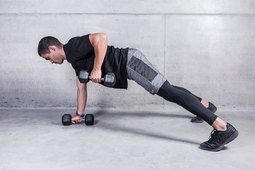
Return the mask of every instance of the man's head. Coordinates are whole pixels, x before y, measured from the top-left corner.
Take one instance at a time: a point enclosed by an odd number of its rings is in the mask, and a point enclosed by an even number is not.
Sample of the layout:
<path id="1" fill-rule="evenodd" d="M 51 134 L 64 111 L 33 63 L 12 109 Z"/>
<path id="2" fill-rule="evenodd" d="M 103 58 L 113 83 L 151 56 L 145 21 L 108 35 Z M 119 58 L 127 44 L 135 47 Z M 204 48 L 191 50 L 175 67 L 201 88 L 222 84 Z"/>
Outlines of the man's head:
<path id="1" fill-rule="evenodd" d="M 39 41 L 38 48 L 38 52 L 39 56 L 40 56 L 45 59 L 50 61 L 53 65 L 53 63 L 58 64 L 62 64 L 65 58 L 65 55 L 63 49 L 63 45 L 57 38 L 49 36 L 43 38 Z"/>

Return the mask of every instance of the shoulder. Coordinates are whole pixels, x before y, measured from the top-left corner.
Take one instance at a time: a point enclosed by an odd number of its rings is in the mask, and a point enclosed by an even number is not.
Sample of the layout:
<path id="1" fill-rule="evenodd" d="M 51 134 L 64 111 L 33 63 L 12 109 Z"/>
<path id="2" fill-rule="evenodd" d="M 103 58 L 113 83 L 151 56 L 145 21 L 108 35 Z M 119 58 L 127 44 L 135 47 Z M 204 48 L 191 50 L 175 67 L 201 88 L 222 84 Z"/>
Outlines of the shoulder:
<path id="1" fill-rule="evenodd" d="M 70 39 L 67 43 L 67 45 L 76 45 L 85 41 L 88 41 L 89 39 L 89 34 L 88 34 L 81 36 L 77 36 Z"/>
<path id="2" fill-rule="evenodd" d="M 89 38 L 89 34 L 86 34 L 86 35 L 74 37 L 70 39 L 66 45 L 64 45 L 65 52 L 66 51 L 67 51 L 70 57 L 68 58 L 72 57 L 75 60 L 79 60 L 84 59 L 90 57 L 93 53 L 94 55 L 94 49 L 90 42 Z"/>

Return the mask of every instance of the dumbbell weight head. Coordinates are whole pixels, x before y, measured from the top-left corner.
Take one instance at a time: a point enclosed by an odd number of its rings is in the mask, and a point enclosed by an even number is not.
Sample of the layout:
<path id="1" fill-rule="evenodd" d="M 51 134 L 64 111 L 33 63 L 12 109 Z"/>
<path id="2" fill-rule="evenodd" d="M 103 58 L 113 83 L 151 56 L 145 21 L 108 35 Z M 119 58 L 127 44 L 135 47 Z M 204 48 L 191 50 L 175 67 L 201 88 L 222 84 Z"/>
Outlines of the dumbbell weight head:
<path id="1" fill-rule="evenodd" d="M 72 118 L 71 114 L 64 114 L 62 117 L 62 124 L 65 126 L 71 125 L 72 123 Z"/>
<path id="2" fill-rule="evenodd" d="M 104 85 L 108 87 L 113 87 L 115 85 L 116 81 L 115 74 L 113 73 L 107 73 L 104 77 Z"/>
<path id="3" fill-rule="evenodd" d="M 88 72 L 85 70 L 81 70 L 79 73 L 78 77 L 81 84 L 82 83 L 87 83 L 89 80 L 89 72 Z"/>
<path id="4" fill-rule="evenodd" d="M 87 126 L 95 124 L 94 123 L 94 115 L 92 114 L 86 114 L 85 119 L 85 123 Z"/>
<path id="5" fill-rule="evenodd" d="M 100 80 L 104 81 L 104 85 L 108 87 L 112 87 L 114 86 L 116 82 L 116 78 L 114 73 L 108 73 Z M 81 83 L 85 83 L 89 82 L 89 72 L 85 70 L 81 70 L 79 73 L 78 77 L 80 82 Z"/>

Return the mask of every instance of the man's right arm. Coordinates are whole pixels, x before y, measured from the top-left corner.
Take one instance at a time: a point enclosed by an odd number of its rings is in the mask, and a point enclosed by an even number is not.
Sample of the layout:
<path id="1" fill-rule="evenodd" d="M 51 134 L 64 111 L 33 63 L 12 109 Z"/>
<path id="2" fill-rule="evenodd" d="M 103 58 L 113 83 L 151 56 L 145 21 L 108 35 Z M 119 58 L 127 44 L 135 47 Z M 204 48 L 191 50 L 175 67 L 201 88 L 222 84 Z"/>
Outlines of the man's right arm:
<path id="1" fill-rule="evenodd" d="M 80 114 L 84 114 L 85 110 L 85 108 L 87 100 L 87 84 L 85 83 L 80 83 L 78 76 L 76 78 L 77 94 L 77 113 Z"/>

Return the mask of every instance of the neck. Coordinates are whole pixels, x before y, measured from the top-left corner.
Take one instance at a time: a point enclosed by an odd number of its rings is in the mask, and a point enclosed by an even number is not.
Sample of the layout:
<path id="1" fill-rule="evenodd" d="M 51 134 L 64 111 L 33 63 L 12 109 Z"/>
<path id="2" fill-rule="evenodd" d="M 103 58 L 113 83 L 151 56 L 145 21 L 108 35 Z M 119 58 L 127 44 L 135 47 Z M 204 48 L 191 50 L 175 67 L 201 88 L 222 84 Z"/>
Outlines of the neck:
<path id="1" fill-rule="evenodd" d="M 66 57 L 63 46 L 62 47 L 60 51 L 61 55 L 65 61 L 66 59 Z"/>

